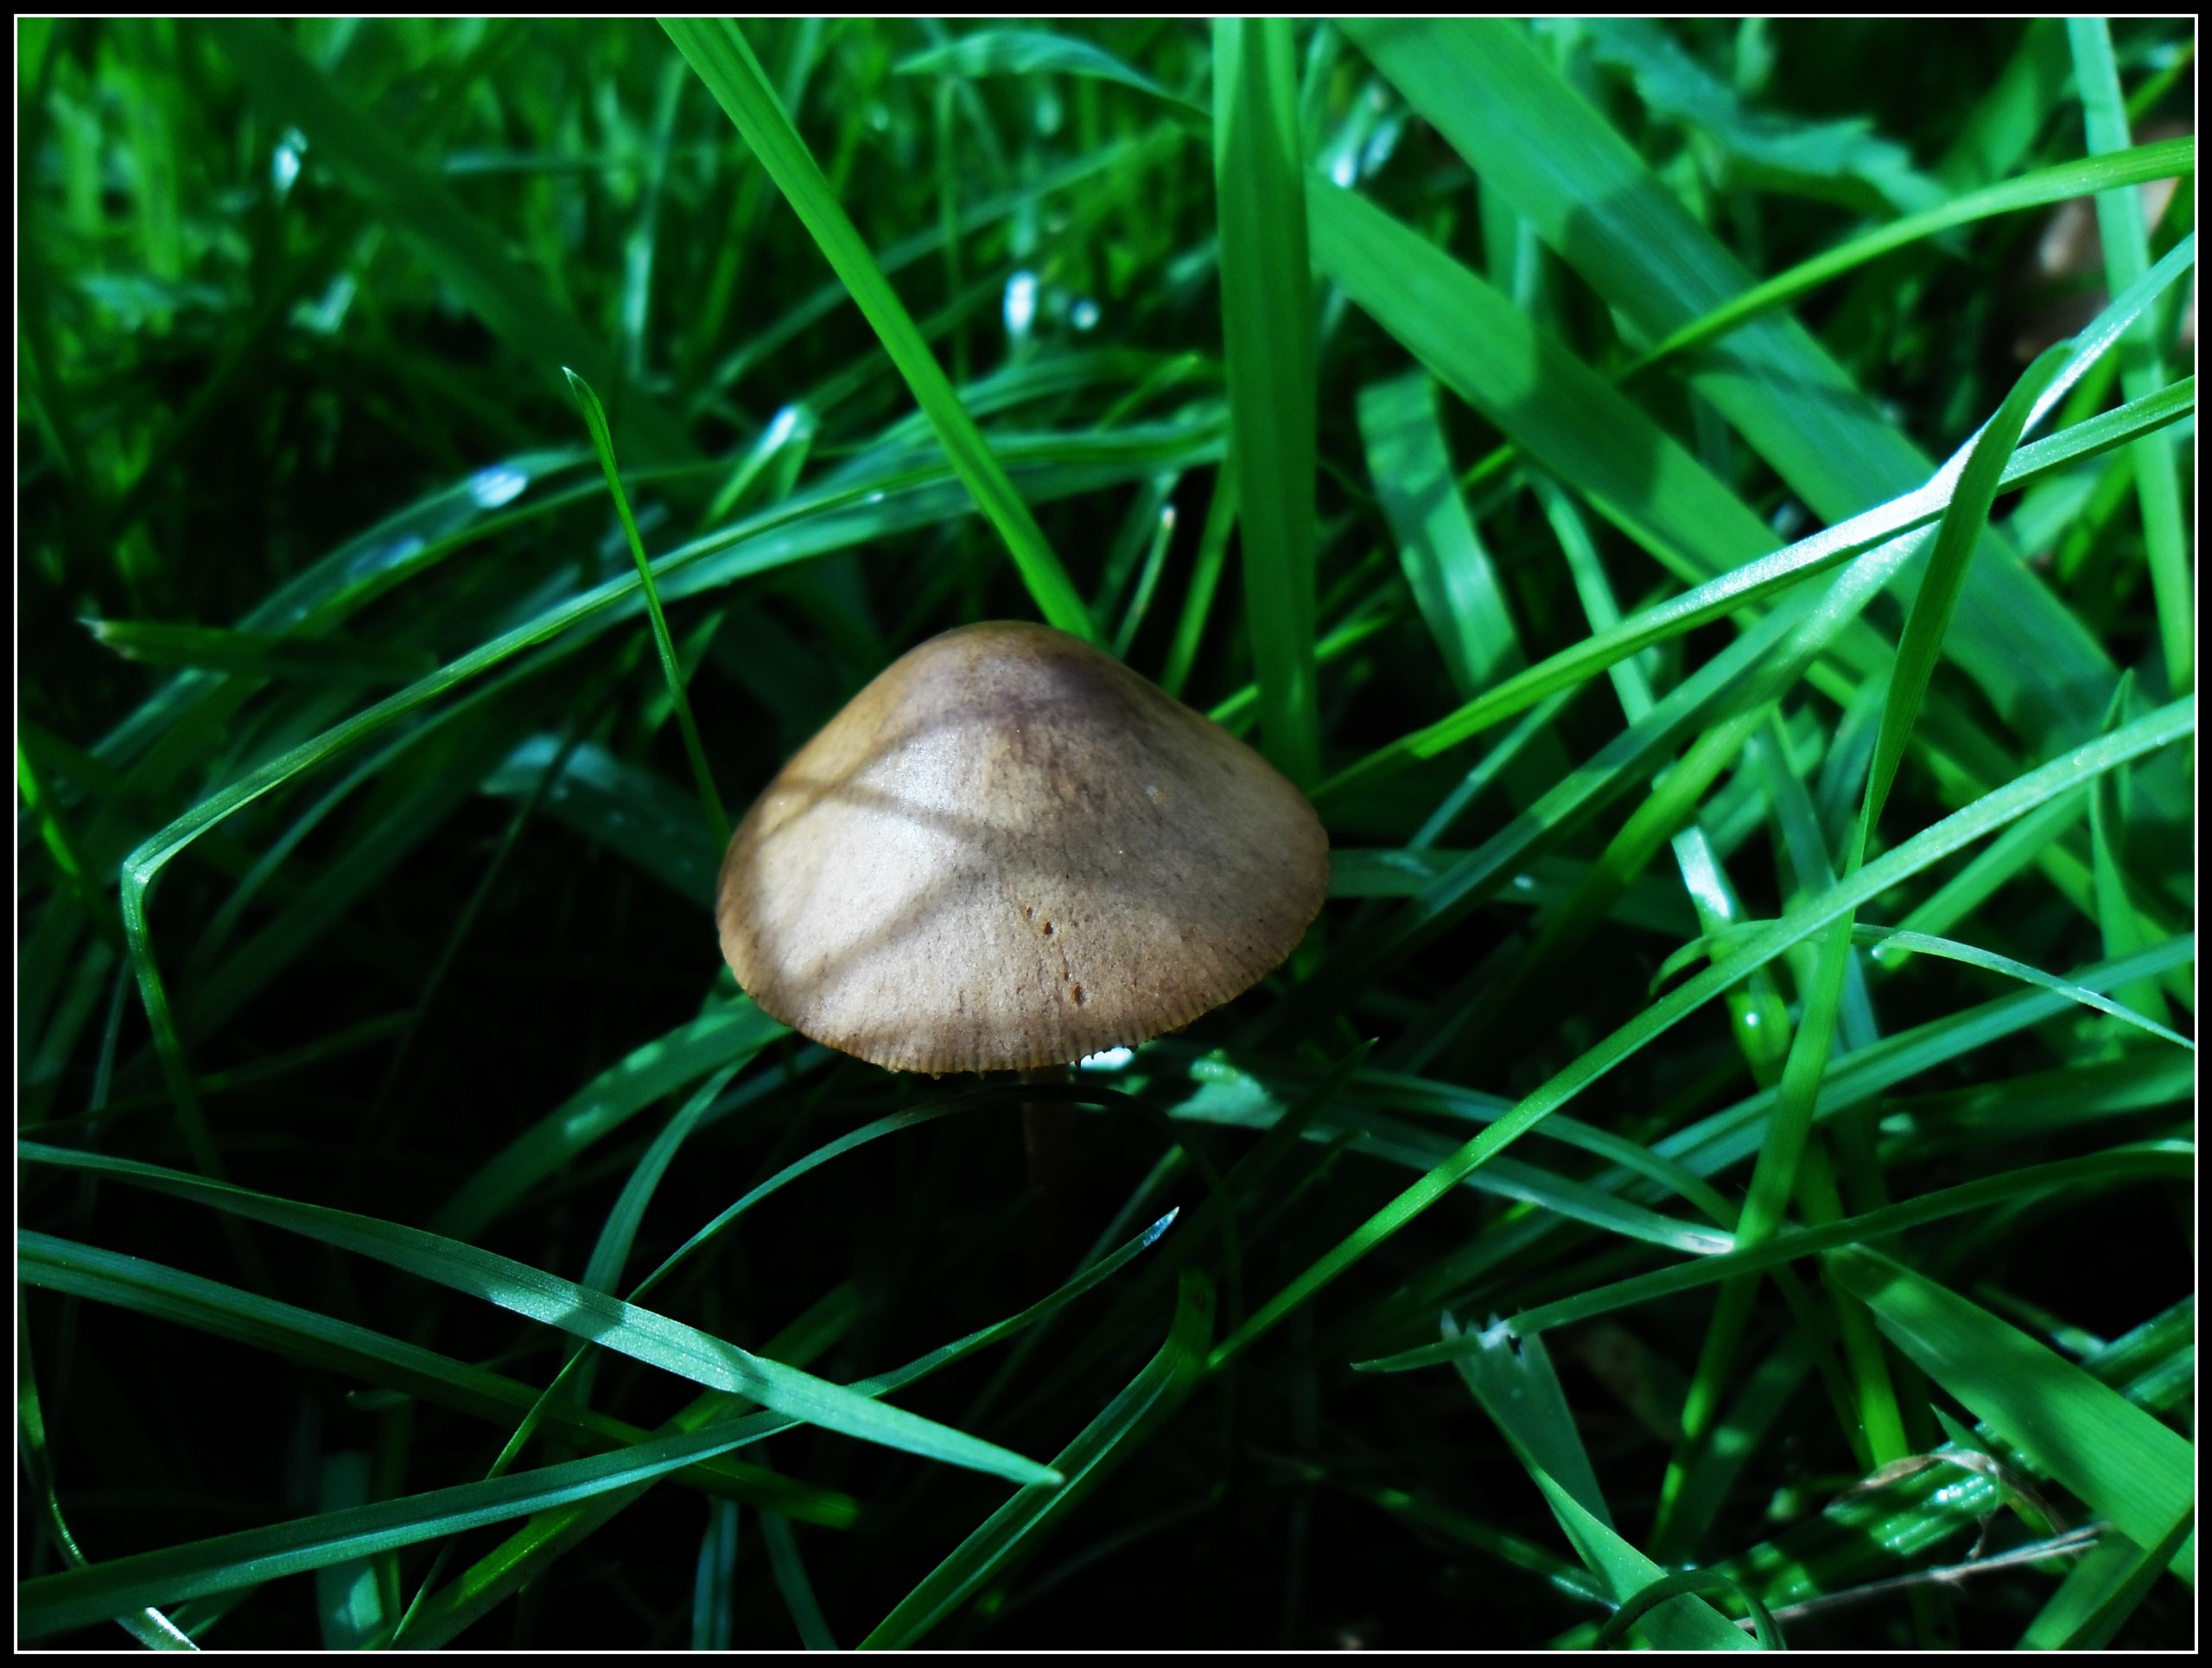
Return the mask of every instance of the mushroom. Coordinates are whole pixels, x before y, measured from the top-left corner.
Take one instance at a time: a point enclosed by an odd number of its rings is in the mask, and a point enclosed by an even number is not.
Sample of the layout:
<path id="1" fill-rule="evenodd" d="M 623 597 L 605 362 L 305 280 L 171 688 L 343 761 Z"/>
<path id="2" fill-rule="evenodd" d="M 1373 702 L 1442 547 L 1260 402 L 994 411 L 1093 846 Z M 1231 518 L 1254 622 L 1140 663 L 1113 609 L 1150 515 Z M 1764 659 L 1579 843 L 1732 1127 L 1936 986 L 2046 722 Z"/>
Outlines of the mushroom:
<path id="1" fill-rule="evenodd" d="M 880 673 L 790 761 L 758 798 L 733 837 L 720 874 L 716 913 L 722 951 L 741 986 L 764 1010 L 810 1038 L 892 1070 L 939 1073 L 1051 1068 L 1179 1028 L 1249 988 L 1290 954 L 1320 908 L 1328 882 L 1327 837 L 1305 798 L 1251 748 L 1096 648 L 1039 624 L 986 621 L 924 642 Z"/>

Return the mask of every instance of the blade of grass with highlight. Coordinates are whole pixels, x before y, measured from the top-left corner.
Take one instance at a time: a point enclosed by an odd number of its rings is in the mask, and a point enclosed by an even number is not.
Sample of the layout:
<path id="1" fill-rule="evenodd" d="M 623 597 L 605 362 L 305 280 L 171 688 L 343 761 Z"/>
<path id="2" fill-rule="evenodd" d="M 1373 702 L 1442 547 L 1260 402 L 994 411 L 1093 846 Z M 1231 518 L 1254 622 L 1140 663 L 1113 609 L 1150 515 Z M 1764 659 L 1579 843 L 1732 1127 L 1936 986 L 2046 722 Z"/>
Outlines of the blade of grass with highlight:
<path id="1" fill-rule="evenodd" d="M 1247 621 L 1260 691 L 1262 749 L 1294 784 L 1309 789 L 1319 777 L 1318 691 L 1314 655 L 1315 581 L 1316 371 L 1300 139 L 1291 25 L 1287 20 L 1219 19 L 1214 24 L 1215 176 L 1220 228 L 1221 302 L 1238 480 Z"/>
<path id="2" fill-rule="evenodd" d="M 739 130 L 849 292 L 917 399 L 959 477 L 1004 540 L 1046 622 L 1090 641 L 1098 640 L 1098 629 L 1026 503 L 987 442 L 823 176 L 734 21 L 667 19 L 661 25 Z"/>
<path id="3" fill-rule="evenodd" d="M 1465 1333 L 1447 1313 L 1441 1324 L 1446 1338 L 1467 1340 L 1471 1347 L 1452 1359 L 1464 1383 L 1524 1466 L 1545 1475 L 1602 1529 L 1611 1531 L 1615 1525 L 1550 1357 L 1538 1338 L 1516 1339 L 1509 1327 L 1497 1327 Z M 1600 1570 L 1567 1518 L 1560 1522 L 1591 1568 Z"/>
<path id="4" fill-rule="evenodd" d="M 1950 504 L 1946 510 L 1899 644 L 1877 737 L 1857 842 L 1843 866 L 1856 867 L 1870 840 L 1902 761 L 1914 724 L 1972 572 L 1973 559 L 2011 454 L 2070 357 L 2070 344 L 2061 344 L 2046 351 L 2026 370 L 1974 442 Z"/>
<path id="5" fill-rule="evenodd" d="M 2078 984 L 2053 975 L 2012 958 L 1955 940 L 1900 928 L 1878 927 L 1861 923 L 1853 926 L 1853 945 L 1872 948 L 1875 965 L 1891 969 L 1910 954 L 1923 953 L 1991 971 L 2056 992 L 2069 1000 L 2126 1023 L 2193 1053 L 2194 1041 L 2150 1018 Z M 1652 981 L 1655 989 L 1695 960 L 1756 929 L 1760 923 L 1743 921 L 1707 935 L 1670 955 Z M 2186 935 L 2180 946 L 2184 956 L 2193 951 L 2193 935 Z"/>
<path id="6" fill-rule="evenodd" d="M 18 1234 L 19 1276 L 25 1284 L 113 1305 L 284 1355 L 290 1359 L 499 1423 L 528 1413 L 539 1397 L 535 1390 L 507 1377 L 388 1335 L 150 1262 L 24 1230 Z M 683 1483 L 829 1526 L 849 1526 L 857 1509 L 850 1498 L 735 1462 L 721 1460 L 677 1474 Z M 628 1423 L 569 1404 L 556 1403 L 545 1410 L 570 1440 L 602 1448 L 636 1444 L 651 1434 Z"/>
<path id="7" fill-rule="evenodd" d="M 2093 890 L 2097 920 L 2107 956 L 2126 955 L 2140 948 L 2150 937 L 2131 897 L 2120 855 L 2126 842 L 2126 800 L 2124 774 L 2097 782 L 2088 795 Z M 2119 993 L 2135 1010 L 2146 1015 L 2164 1015 L 2164 1001 L 2156 983 L 2146 979 Z M 2133 675 L 2129 673 L 2114 696 L 2111 716 L 2115 723 L 2128 708 Z"/>
<path id="8" fill-rule="evenodd" d="M 24 1160 L 105 1175 L 281 1227 L 375 1258 L 716 1390 L 746 1396 L 791 1417 L 951 1463 L 971 1466 L 1025 1483 L 1055 1480 L 1050 1469 L 967 1435 L 897 1409 L 886 1407 L 674 1321 L 509 1259 L 434 1234 L 355 1214 L 273 1198 L 135 1162 L 105 1159 L 25 1142 L 17 1149 Z"/>
<path id="9" fill-rule="evenodd" d="M 2056 203 L 2088 194 L 2194 173 L 2194 137 L 2158 142 L 2044 168 L 1964 194 L 1933 209 L 1904 217 L 1853 239 L 1751 287 L 1688 325 L 1677 329 L 1642 355 L 1624 376 L 1641 372 L 1666 358 L 1700 347 L 1770 309 L 1785 306 L 1858 267 L 1942 232 L 1995 215 Z"/>
<path id="10" fill-rule="evenodd" d="M 839 1648 L 814 1595 L 788 1518 L 778 1513 L 769 1512 L 761 1515 L 760 1527 L 776 1585 L 806 1650 L 834 1651 Z"/>
<path id="11" fill-rule="evenodd" d="M 1224 457 L 1217 473 L 1206 518 L 1193 560 L 1184 608 L 1159 682 L 1170 695 L 1181 696 L 1207 627 L 1229 540 L 1238 512 L 1238 481 L 1233 452 Z"/>
<path id="12" fill-rule="evenodd" d="M 1655 1584 L 1667 1580 L 1667 1571 L 1588 1510 L 1532 1458 L 1522 1461 L 1584 1563 L 1605 1580 L 1624 1608 L 1622 1627 L 1637 1627 L 1656 1649 L 1747 1650 L 1758 1648 L 1755 1641 L 1694 1593 L 1656 1592 Z M 1630 1612 L 1624 1608 L 1642 1594 L 1649 1600 Z"/>
<path id="13" fill-rule="evenodd" d="M 401 1630 L 400 1641 L 414 1648 L 435 1648 L 449 1641 L 471 1622 L 639 1497 L 640 1487 L 552 1512 L 526 1526 L 424 1604 Z M 849 1385 L 853 1392 L 869 1397 L 887 1395 L 1049 1318 L 1076 1299 L 1096 1287 L 1160 1239 L 1176 1220 L 1173 1211 L 1130 1241 L 1100 1258 L 1047 1296 L 1011 1317 L 952 1341 L 897 1369 Z M 671 1421 L 666 1429 L 694 1429 L 747 1405 L 741 1399 L 713 1392 L 698 1398 Z M 779 1418 L 761 1434 L 771 1435 L 792 1428 L 796 1421 Z M 796 1339 L 785 1353 L 799 1353 Z"/>
<path id="14" fill-rule="evenodd" d="M 1421 372 L 1361 389 L 1357 414 L 1374 485 L 1399 546 L 1400 558 L 1426 625 L 1437 643 L 1453 684 L 1468 699 L 1525 661 L 1491 557 L 1483 547 L 1452 477 L 1430 379 Z"/>
<path id="15" fill-rule="evenodd" d="M 2193 688 L 2195 613 L 2193 565 L 2173 450 L 2160 442 L 2145 440 L 2130 448 L 2158 616 L 2167 689 L 2176 695 Z M 2130 152 L 2129 125 L 2107 20 L 2093 16 L 2069 18 L 2067 29 L 2085 116 L 2087 147 L 2094 158 L 2108 159 Z M 2139 279 L 2151 264 L 2141 200 L 2132 186 L 2116 179 L 2097 194 L 2096 211 L 2108 288 L 2118 294 Z M 2149 319 L 2132 328 L 2123 348 L 2120 382 L 2131 399 L 2166 385 L 2164 349 Z"/>
<path id="16" fill-rule="evenodd" d="M 650 563 L 616 466 L 611 432 L 604 409 L 587 379 L 563 366 L 569 387 L 584 417 L 635 564 L 650 621 L 652 634 L 693 774 L 713 850 L 718 854 L 729 844 L 730 826 L 705 755 Z"/>
<path id="17" fill-rule="evenodd" d="M 2021 1640 L 2022 1648 L 2103 1649 L 2193 1537 L 2194 1509 L 2177 1519 L 2164 1541 L 2152 1547 L 2140 1547 L 2116 1531 L 2107 1529 L 2090 1552 L 2080 1560 Z"/>
<path id="18" fill-rule="evenodd" d="M 1046 73 L 1089 77 L 1116 82 L 1168 102 L 1203 120 L 1204 108 L 1186 102 L 1103 48 L 1089 41 L 1042 29 L 995 28 L 963 35 L 958 40 L 901 59 L 893 67 L 898 74 L 1005 75 L 1016 76 Z"/>
<path id="19" fill-rule="evenodd" d="M 254 633 L 160 621 L 88 619 L 86 623 L 95 641 L 135 663 L 308 681 L 369 684 L 411 682 L 435 668 L 435 657 L 429 649 L 357 644 L 333 636 L 306 641 L 276 633 Z"/>

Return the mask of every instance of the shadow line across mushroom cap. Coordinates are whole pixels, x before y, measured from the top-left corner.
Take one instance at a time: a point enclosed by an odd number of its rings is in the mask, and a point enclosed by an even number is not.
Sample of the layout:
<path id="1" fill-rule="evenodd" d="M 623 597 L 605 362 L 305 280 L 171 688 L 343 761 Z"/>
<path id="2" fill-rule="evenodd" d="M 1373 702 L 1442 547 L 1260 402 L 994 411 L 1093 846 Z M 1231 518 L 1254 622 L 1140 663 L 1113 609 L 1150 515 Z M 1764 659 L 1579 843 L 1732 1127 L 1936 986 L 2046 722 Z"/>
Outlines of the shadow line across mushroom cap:
<path id="1" fill-rule="evenodd" d="M 1035 1068 L 1141 1041 L 1187 1022 L 1249 987 L 1293 951 L 1327 893 L 1327 840 L 1313 810 L 1288 781 L 1245 744 L 1096 649 L 1042 625 L 988 621 L 932 638 L 887 667 L 813 738 L 765 789 L 731 839 L 717 892 L 721 947 L 741 984 L 765 1010 L 814 1039 L 893 1069 L 944 1072 Z"/>

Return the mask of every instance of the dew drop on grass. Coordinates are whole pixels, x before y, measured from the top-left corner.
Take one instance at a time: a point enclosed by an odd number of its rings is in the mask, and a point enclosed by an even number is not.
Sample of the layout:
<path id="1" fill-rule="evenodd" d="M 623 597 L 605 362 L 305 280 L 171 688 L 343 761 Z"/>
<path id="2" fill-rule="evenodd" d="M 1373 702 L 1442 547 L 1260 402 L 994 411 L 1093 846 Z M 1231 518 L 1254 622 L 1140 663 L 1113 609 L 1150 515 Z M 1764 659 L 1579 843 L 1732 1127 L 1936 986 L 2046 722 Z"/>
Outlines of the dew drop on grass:
<path id="1" fill-rule="evenodd" d="M 512 501 L 527 488 L 530 479 L 525 473 L 512 465 L 499 464 L 480 470 L 467 481 L 467 491 L 474 503 L 486 509 L 498 508 Z"/>
<path id="2" fill-rule="evenodd" d="M 1003 316 L 1009 337 L 1016 346 L 1027 341 L 1036 315 L 1039 282 L 1035 273 L 1025 270 L 1016 272 L 1008 279 L 1003 302 Z"/>

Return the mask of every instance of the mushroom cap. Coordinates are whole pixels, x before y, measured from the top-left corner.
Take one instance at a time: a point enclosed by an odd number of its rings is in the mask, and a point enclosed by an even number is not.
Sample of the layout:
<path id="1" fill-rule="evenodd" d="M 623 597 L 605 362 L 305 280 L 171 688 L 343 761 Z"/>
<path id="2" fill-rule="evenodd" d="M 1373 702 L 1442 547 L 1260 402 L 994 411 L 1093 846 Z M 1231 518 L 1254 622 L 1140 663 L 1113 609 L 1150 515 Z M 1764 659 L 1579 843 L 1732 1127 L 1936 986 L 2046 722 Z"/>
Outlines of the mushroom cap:
<path id="1" fill-rule="evenodd" d="M 1039 624 L 991 621 L 950 630 L 887 667 L 785 766 L 735 830 L 721 871 L 716 910 L 722 951 L 742 987 L 763 1009 L 805 1035 L 886 1068 L 938 1073 L 1035 1068 L 1138 1042 L 1183 1025 L 1241 993 L 1287 958 L 1319 910 L 1328 883 L 1327 839 L 1313 809 L 1290 782 L 1242 742 L 1097 649 Z"/>

